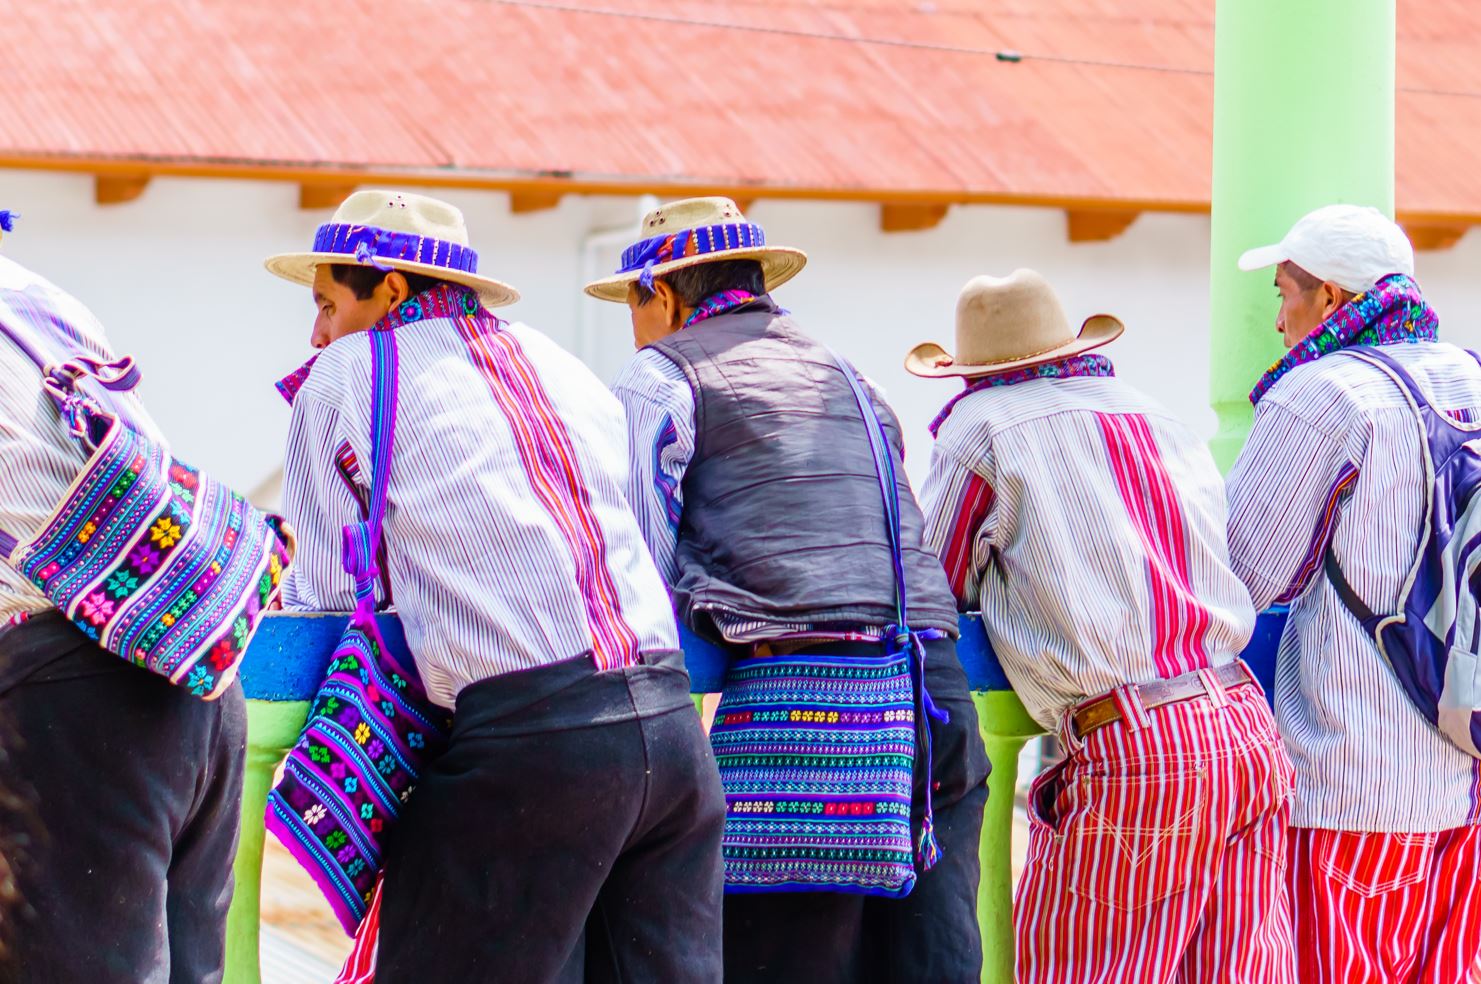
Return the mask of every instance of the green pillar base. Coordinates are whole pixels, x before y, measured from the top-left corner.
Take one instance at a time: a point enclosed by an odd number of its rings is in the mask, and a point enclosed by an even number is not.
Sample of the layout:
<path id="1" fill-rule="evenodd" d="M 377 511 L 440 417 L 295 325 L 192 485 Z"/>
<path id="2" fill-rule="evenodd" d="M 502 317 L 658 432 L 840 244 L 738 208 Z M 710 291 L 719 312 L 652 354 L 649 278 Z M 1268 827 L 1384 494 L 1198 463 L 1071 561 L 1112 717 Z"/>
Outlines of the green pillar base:
<path id="1" fill-rule="evenodd" d="M 1014 984 L 1012 837 L 1019 755 L 1027 741 L 1045 731 L 1028 713 L 1013 692 L 995 691 L 973 693 L 980 728 L 992 768 L 979 852 L 981 872 L 977 906 L 983 949 L 982 984 Z"/>
<path id="2" fill-rule="evenodd" d="M 242 803 L 242 824 L 234 866 L 235 891 L 227 922 L 225 984 L 261 984 L 259 945 L 262 863 L 265 837 L 264 812 L 276 769 L 299 736 L 310 709 L 309 702 L 273 702 L 248 700 L 248 737 Z"/>

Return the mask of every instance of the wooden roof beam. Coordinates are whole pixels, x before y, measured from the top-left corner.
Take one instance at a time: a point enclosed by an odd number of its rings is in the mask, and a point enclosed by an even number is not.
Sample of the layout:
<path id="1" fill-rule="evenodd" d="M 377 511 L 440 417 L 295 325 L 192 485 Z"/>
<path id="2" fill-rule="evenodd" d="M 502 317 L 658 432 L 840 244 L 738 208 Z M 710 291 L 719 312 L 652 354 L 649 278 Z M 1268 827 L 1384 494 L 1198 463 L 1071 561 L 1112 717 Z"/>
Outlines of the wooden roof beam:
<path id="1" fill-rule="evenodd" d="M 126 203 L 135 200 L 140 197 L 150 181 L 148 174 L 100 174 L 95 177 L 95 202 L 99 205 L 110 205 Z"/>
<path id="2" fill-rule="evenodd" d="M 1417 251 L 1440 251 L 1452 249 L 1471 227 L 1467 224 L 1459 222 L 1447 223 L 1439 223 L 1412 221 L 1401 221 L 1401 225 Z"/>
<path id="3" fill-rule="evenodd" d="M 886 233 L 930 230 L 941 223 L 950 208 L 950 204 L 930 203 L 883 203 L 880 207 L 880 229 Z"/>
<path id="4" fill-rule="evenodd" d="M 304 182 L 299 184 L 299 196 L 298 205 L 301 210 L 335 209 L 356 190 L 356 186 L 352 184 Z"/>
<path id="5" fill-rule="evenodd" d="M 1112 240 L 1123 234 L 1141 213 L 1134 210 L 1066 210 L 1066 217 L 1068 240 L 1073 243 L 1103 242 Z"/>

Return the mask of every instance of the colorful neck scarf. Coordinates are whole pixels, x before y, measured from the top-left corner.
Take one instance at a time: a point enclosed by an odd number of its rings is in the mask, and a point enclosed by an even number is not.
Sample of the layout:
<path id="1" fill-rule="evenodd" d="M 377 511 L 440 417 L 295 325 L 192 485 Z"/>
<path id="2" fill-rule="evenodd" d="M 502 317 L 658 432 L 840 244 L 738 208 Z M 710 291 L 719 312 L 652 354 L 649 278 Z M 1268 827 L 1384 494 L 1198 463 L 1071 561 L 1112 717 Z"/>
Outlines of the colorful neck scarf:
<path id="1" fill-rule="evenodd" d="M 1266 371 L 1250 394 L 1251 403 L 1256 405 L 1275 383 L 1293 368 L 1312 362 L 1325 355 L 1353 346 L 1372 346 L 1437 340 L 1438 318 L 1424 299 L 1417 282 L 1401 274 L 1392 274 L 1343 306 L 1302 340 Z"/>
<path id="2" fill-rule="evenodd" d="M 683 328 L 688 328 L 705 320 L 731 311 L 758 300 L 759 296 L 740 289 L 733 289 L 714 294 L 700 301 L 684 324 Z"/>
<path id="3" fill-rule="evenodd" d="M 386 330 L 432 318 L 468 317 L 477 314 L 481 308 L 477 293 L 469 287 L 444 283 L 408 299 L 373 326 L 371 331 Z M 290 407 L 308 379 L 319 352 L 299 368 L 274 384 Z"/>
<path id="4" fill-rule="evenodd" d="M 1115 375 L 1113 365 L 1107 357 L 1096 354 L 1083 354 L 1056 361 L 1043 363 L 1016 370 L 966 380 L 964 391 L 952 398 L 930 424 L 930 431 L 934 437 L 957 403 L 967 396 L 985 388 L 1011 385 L 1039 379 L 1060 379 L 1078 377 L 1110 377 Z"/>

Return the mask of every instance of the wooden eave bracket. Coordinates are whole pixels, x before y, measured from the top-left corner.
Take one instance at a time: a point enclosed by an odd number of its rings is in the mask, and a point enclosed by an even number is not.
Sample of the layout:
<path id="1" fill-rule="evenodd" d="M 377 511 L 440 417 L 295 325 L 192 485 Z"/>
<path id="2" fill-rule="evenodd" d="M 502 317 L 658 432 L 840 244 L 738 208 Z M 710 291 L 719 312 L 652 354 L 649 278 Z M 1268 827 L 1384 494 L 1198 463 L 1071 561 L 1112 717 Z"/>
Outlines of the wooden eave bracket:
<path id="1" fill-rule="evenodd" d="M 1135 210 L 1066 210 L 1068 240 L 1073 243 L 1104 242 L 1117 238 L 1142 214 Z"/>
<path id="2" fill-rule="evenodd" d="M 515 214 L 523 214 L 548 210 L 557 207 L 564 194 L 562 190 L 537 189 L 518 189 L 509 191 L 510 211 Z"/>
<path id="3" fill-rule="evenodd" d="M 901 203 L 883 203 L 880 207 L 880 230 L 887 233 L 929 230 L 940 224 L 949 210 L 950 204 L 940 203 L 908 204 Z"/>
<path id="4" fill-rule="evenodd" d="M 298 205 L 301 210 L 332 209 L 336 208 L 355 191 L 356 186 L 351 184 L 337 183 L 304 182 L 299 184 L 299 198 Z"/>
<path id="5" fill-rule="evenodd" d="M 132 201 L 140 197 L 150 181 L 149 175 L 95 175 L 95 202 L 99 205 L 109 205 L 120 204 Z"/>
<path id="6" fill-rule="evenodd" d="M 1469 224 L 1459 221 L 1447 222 L 1427 221 L 1401 221 L 1400 223 L 1416 251 L 1440 251 L 1452 249 L 1470 228 Z"/>

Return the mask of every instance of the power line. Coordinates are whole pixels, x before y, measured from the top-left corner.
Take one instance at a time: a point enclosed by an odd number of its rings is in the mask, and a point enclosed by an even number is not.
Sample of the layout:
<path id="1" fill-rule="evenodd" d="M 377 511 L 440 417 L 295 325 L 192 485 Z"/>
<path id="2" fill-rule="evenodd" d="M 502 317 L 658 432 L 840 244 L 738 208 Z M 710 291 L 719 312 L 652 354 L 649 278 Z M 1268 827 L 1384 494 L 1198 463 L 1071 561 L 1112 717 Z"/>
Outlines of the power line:
<path id="1" fill-rule="evenodd" d="M 1208 69 L 1021 52 L 1009 49 L 993 49 L 928 42 L 809 31 L 748 23 L 735 23 L 675 15 L 584 6 L 552 0 L 481 0 L 486 4 L 538 10 L 745 32 L 802 39 L 838 42 L 939 53 L 994 57 L 1000 63 L 1040 62 L 1096 68 L 1153 72 L 1210 77 L 1215 73 Z M 1397 92 L 1455 98 L 1481 98 L 1481 91 L 1454 90 L 1411 86 L 1396 86 Z M 976 15 L 967 11 L 931 9 L 927 2 L 905 13 Z M 786 0 L 731 0 L 740 3 L 771 6 L 792 5 Z M 813 9 L 856 10 L 860 8 L 841 4 L 812 4 Z M 870 12 L 887 12 L 884 7 L 866 7 Z"/>
<path id="2" fill-rule="evenodd" d="M 712 28 L 803 39 L 840 42 L 943 53 L 995 57 L 999 62 L 1014 63 L 1027 60 L 1105 68 L 1153 71 L 1181 74 L 1212 75 L 1212 71 L 1204 69 L 1129 63 L 1106 60 L 1079 59 L 1061 56 L 1036 54 L 1030 55 L 1011 50 L 1001 50 L 890 38 L 882 38 L 810 31 L 746 23 L 732 23 L 665 14 L 617 10 L 541 0 L 481 0 L 493 5 L 653 22 L 673 25 Z"/>

